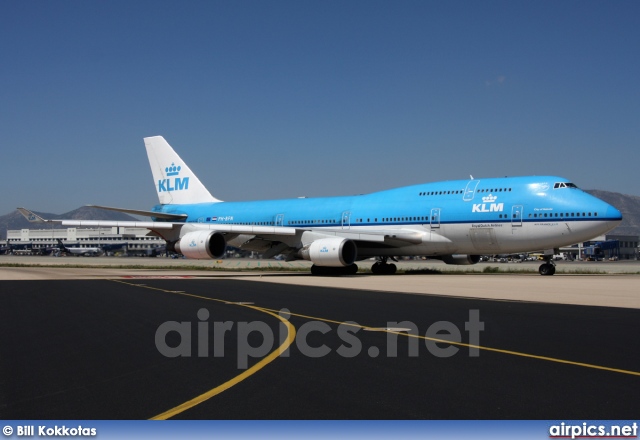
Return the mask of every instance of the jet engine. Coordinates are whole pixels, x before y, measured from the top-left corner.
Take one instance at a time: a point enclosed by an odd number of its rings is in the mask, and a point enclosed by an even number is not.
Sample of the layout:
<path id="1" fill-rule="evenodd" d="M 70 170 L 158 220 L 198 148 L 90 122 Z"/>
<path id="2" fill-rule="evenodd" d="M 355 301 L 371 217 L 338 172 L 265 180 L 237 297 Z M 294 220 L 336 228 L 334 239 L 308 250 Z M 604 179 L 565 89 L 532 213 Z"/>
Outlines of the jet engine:
<path id="1" fill-rule="evenodd" d="M 175 243 L 175 250 L 190 259 L 217 259 L 224 255 L 226 248 L 226 241 L 222 233 L 211 231 L 197 231 L 185 234 L 179 241 Z"/>
<path id="2" fill-rule="evenodd" d="M 299 254 L 303 259 L 311 261 L 317 266 L 336 267 L 351 266 L 357 258 L 357 247 L 355 243 L 348 238 L 328 238 L 316 240 L 309 245 L 300 250 Z"/>
<path id="3" fill-rule="evenodd" d="M 472 265 L 478 263 L 480 260 L 480 255 L 475 255 L 456 254 L 452 255 L 441 256 L 441 260 L 447 264 L 456 265 Z"/>

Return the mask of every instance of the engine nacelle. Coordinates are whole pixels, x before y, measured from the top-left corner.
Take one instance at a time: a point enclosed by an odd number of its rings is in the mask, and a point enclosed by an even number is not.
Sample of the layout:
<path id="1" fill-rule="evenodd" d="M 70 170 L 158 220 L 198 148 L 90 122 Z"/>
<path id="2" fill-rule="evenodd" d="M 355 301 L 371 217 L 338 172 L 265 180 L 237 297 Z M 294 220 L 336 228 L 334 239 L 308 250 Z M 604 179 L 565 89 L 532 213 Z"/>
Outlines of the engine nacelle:
<path id="1" fill-rule="evenodd" d="M 179 241 L 175 243 L 175 250 L 189 259 L 216 259 L 222 257 L 226 250 L 226 240 L 221 233 L 213 231 L 197 231 L 185 234 Z"/>
<path id="2" fill-rule="evenodd" d="M 335 267 L 351 266 L 355 261 L 357 256 L 357 247 L 355 243 L 349 239 L 335 237 L 337 238 L 328 238 L 316 240 L 301 250 L 300 255 L 303 259 L 312 261 L 316 266 Z"/>
<path id="3" fill-rule="evenodd" d="M 441 256 L 441 260 L 447 264 L 456 265 L 472 265 L 477 263 L 481 260 L 479 255 L 475 255 L 455 254 L 456 255 L 451 255 Z"/>

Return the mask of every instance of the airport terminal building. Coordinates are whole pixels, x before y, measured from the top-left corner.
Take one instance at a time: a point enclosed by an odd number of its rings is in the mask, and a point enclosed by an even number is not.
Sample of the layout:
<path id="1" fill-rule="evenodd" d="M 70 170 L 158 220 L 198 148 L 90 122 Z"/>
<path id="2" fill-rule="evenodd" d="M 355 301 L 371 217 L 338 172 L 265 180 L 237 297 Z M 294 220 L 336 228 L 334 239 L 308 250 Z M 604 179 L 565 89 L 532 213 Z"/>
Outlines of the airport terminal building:
<path id="1" fill-rule="evenodd" d="M 603 249 L 603 251 L 610 251 L 603 253 L 610 258 L 615 257 L 626 260 L 633 260 L 638 259 L 640 239 L 638 235 L 623 235 L 609 234 L 605 236 L 606 241 L 615 244 L 617 241 L 617 246 L 612 247 L 609 249 Z M 592 246 L 598 246 L 599 244 L 595 238 L 589 244 Z M 603 248 L 607 246 L 599 245 Z"/>
<path id="2" fill-rule="evenodd" d="M 38 253 L 42 250 L 56 246 L 59 238 L 67 246 L 72 247 L 89 248 L 102 247 L 108 254 L 110 248 L 129 255 L 151 255 L 155 251 L 164 253 L 165 241 L 160 237 L 148 235 L 150 230 L 142 228 L 110 227 L 108 228 L 77 228 L 55 229 L 33 229 L 7 230 L 7 244 L 18 246 L 29 244 L 32 253 Z"/>

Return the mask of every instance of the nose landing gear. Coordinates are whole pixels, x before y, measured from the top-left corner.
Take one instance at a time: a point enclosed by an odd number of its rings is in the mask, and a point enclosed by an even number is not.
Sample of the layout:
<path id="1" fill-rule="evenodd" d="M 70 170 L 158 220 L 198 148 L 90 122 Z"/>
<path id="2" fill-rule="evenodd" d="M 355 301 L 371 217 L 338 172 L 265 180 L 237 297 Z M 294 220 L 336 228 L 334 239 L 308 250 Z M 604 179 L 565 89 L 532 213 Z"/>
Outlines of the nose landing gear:
<path id="1" fill-rule="evenodd" d="M 546 276 L 550 276 L 555 274 L 556 270 L 556 267 L 552 260 L 553 256 L 549 256 L 545 256 L 545 263 L 543 264 L 539 267 L 539 271 L 540 275 Z"/>
<path id="2" fill-rule="evenodd" d="M 540 275 L 549 276 L 555 274 L 556 268 L 554 264 L 548 263 L 544 263 L 546 264 L 542 264 L 539 268 L 539 271 Z"/>

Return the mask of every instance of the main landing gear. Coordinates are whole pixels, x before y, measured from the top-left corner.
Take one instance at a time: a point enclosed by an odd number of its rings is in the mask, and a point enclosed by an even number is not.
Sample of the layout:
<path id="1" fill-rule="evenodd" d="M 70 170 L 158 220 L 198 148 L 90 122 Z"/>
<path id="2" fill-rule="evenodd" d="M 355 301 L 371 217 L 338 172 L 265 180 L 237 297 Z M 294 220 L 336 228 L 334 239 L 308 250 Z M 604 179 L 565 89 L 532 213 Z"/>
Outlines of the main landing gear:
<path id="1" fill-rule="evenodd" d="M 357 273 L 359 267 L 355 264 L 351 264 L 351 265 L 343 267 L 330 267 L 324 266 L 312 265 L 311 270 L 312 275 L 327 276 L 353 275 Z"/>
<path id="2" fill-rule="evenodd" d="M 393 263 L 389 264 L 387 263 L 388 257 L 378 257 L 378 260 L 371 268 L 372 273 L 376 275 L 391 275 L 395 274 L 397 270 L 397 266 Z"/>
<path id="3" fill-rule="evenodd" d="M 543 264 L 539 267 L 539 271 L 540 275 L 547 276 L 554 275 L 556 270 L 556 267 L 552 260 L 552 256 L 548 258 L 545 258 L 545 263 Z"/>

